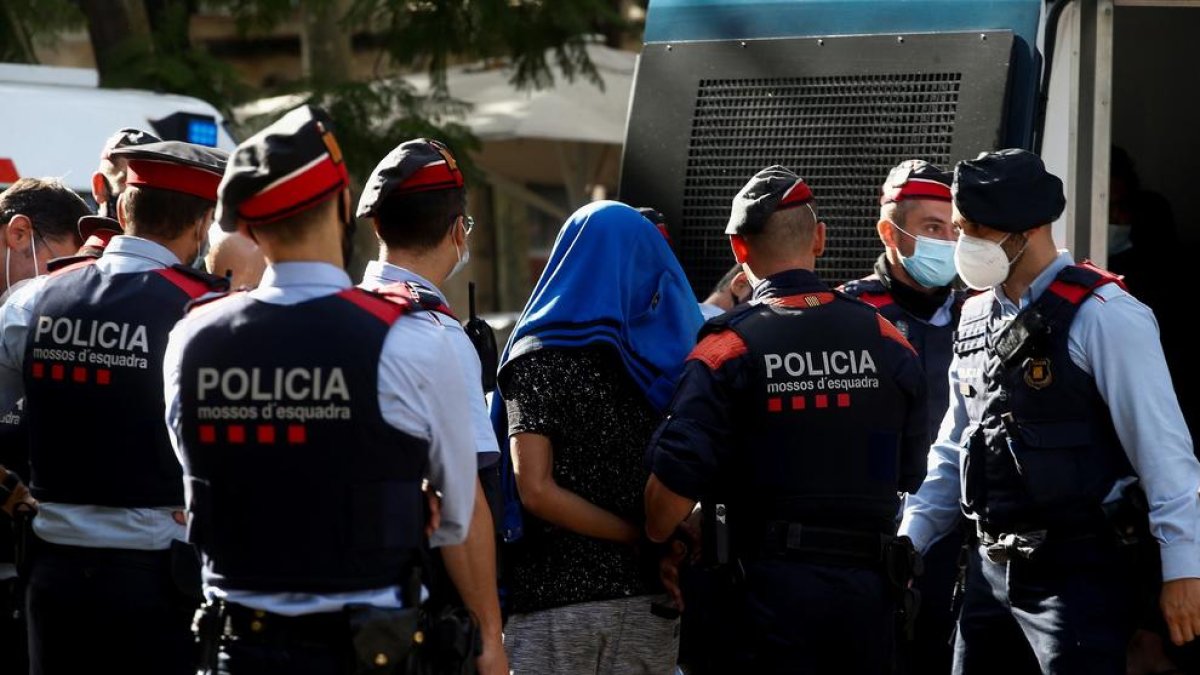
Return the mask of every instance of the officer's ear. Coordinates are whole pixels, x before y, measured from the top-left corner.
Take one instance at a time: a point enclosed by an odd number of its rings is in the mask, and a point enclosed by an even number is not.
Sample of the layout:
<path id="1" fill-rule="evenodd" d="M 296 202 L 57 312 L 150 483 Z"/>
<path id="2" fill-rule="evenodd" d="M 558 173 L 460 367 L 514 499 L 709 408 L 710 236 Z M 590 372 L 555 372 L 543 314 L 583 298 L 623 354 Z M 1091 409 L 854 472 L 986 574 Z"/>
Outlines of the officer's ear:
<path id="1" fill-rule="evenodd" d="M 92 189 L 92 195 L 98 207 L 103 205 L 111 198 L 110 187 L 105 176 L 99 172 L 93 172 L 91 183 Z"/>
<path id="2" fill-rule="evenodd" d="M 749 249 L 743 236 L 734 234 L 736 235 L 730 235 L 730 242 L 734 257 L 736 262 L 740 264 L 746 263 L 748 257 Z"/>
<path id="3" fill-rule="evenodd" d="M 198 224 L 200 239 L 205 240 L 207 239 L 208 233 L 214 221 L 215 207 L 210 207 L 204 213 Z"/>
<path id="4" fill-rule="evenodd" d="M 889 220 L 881 218 L 877 224 L 877 232 L 882 242 L 886 247 L 893 248 L 897 248 L 898 244 L 896 240 L 896 235 L 895 228 Z"/>
<path id="5" fill-rule="evenodd" d="M 18 213 L 11 217 L 6 225 L 4 233 L 4 238 L 6 246 L 10 249 L 19 251 L 23 251 L 29 248 L 29 240 L 33 233 L 32 221 L 27 216 Z"/>
<path id="6" fill-rule="evenodd" d="M 751 289 L 751 285 L 744 271 L 739 271 L 734 276 L 730 284 L 730 290 L 736 297 L 741 298 L 745 297 Z"/>
<path id="7" fill-rule="evenodd" d="M 110 214 L 110 218 L 115 215 L 123 230 L 128 231 L 126 209 L 126 193 L 122 193 L 117 199 L 117 203 L 116 214 Z"/>
<path id="8" fill-rule="evenodd" d="M 824 253 L 826 238 L 826 224 L 819 221 L 814 229 L 812 251 L 814 257 L 820 257 Z"/>

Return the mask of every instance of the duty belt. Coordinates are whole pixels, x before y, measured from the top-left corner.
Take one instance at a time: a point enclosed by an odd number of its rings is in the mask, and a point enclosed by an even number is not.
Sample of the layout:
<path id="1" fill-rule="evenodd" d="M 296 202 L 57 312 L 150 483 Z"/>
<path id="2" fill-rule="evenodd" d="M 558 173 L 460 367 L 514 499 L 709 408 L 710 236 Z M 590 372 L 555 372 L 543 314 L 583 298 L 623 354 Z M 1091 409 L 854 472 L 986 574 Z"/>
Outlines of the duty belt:
<path id="1" fill-rule="evenodd" d="M 1016 558 L 1031 559 L 1045 544 L 1084 540 L 1102 536 L 1103 531 L 1093 527 L 1075 528 L 1023 529 L 1016 532 L 998 532 L 987 529 L 976 522 L 976 535 L 985 555 L 989 561 L 995 564 L 1004 564 Z"/>
<path id="2" fill-rule="evenodd" d="M 798 555 L 803 558 L 828 559 L 835 561 L 871 565 L 882 562 L 886 548 L 894 537 L 887 534 L 816 527 L 788 521 L 772 521 L 767 523 L 763 552 L 768 555 Z"/>
<path id="3" fill-rule="evenodd" d="M 991 563 L 998 564 L 1006 563 L 1015 557 L 1030 559 L 1037 550 L 1046 542 L 1047 530 L 1039 530 L 1023 533 L 1009 533 L 993 536 L 979 529 L 978 533 L 980 543 L 984 550 L 984 554 Z"/>
<path id="4" fill-rule="evenodd" d="M 252 609 L 233 603 L 224 603 L 224 613 L 227 618 L 225 626 L 227 636 L 235 636 L 241 640 L 265 643 L 283 643 L 294 642 L 326 644 L 349 640 L 349 624 L 343 612 L 330 612 L 293 616 L 288 616 Z"/>

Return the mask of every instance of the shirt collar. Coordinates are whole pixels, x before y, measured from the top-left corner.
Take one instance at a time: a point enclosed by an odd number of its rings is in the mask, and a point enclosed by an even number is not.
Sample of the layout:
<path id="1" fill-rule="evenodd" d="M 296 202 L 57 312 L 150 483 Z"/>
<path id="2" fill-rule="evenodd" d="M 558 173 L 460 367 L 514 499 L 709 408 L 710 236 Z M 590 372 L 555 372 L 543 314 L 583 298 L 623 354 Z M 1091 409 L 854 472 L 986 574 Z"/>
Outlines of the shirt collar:
<path id="1" fill-rule="evenodd" d="M 290 288 L 303 286 L 310 287 L 327 287 L 332 290 L 341 290 L 352 286 L 350 278 L 342 268 L 323 262 L 283 262 L 269 265 L 264 272 L 259 288 Z"/>
<path id="2" fill-rule="evenodd" d="M 163 267 L 170 267 L 181 262 L 173 252 L 160 244 L 146 239 L 130 235 L 117 235 L 111 239 L 104 252 L 105 256 L 115 255 L 146 259 Z"/>
<path id="3" fill-rule="evenodd" d="M 1065 249 L 1060 249 L 1056 258 L 1040 272 L 1021 297 L 1018 303 L 1013 303 L 1003 291 L 1002 285 L 998 285 L 991 290 L 1003 307 L 1020 310 L 1025 308 L 1039 297 L 1055 279 L 1061 270 L 1070 265 L 1074 264 L 1074 260 L 1070 252 Z"/>
<path id="4" fill-rule="evenodd" d="M 373 260 L 368 262 L 363 277 L 364 284 L 381 286 L 399 283 L 414 282 L 435 293 L 442 302 L 446 302 L 444 295 L 437 286 L 422 276 L 405 268 L 383 261 Z"/>
<path id="5" fill-rule="evenodd" d="M 762 280 L 755 286 L 752 296 L 754 300 L 766 298 L 775 298 L 809 292 L 826 292 L 830 289 L 817 275 L 814 271 L 802 269 L 793 269 L 777 273 Z"/>

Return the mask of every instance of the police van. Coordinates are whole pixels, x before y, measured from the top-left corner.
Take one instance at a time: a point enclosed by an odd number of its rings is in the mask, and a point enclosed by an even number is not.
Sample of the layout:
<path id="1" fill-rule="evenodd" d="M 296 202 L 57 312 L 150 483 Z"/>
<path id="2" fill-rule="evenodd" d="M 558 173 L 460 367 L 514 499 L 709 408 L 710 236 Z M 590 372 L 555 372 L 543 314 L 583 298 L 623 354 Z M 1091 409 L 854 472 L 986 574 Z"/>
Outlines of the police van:
<path id="1" fill-rule="evenodd" d="M 1057 240 L 1078 257 L 1105 263 L 1114 229 L 1109 227 L 1110 152 L 1132 158 L 1141 182 L 1169 203 L 1184 244 L 1200 240 L 1200 191 L 1193 187 L 1200 170 L 1200 126 L 1194 120 L 1200 105 L 1200 60 L 1193 45 L 1200 32 L 1200 3 L 1196 0 L 684 0 L 651 0 L 631 103 L 620 185 L 622 201 L 655 206 L 666 215 L 677 250 L 700 298 L 733 262 L 723 233 L 732 196 L 757 169 L 777 162 L 798 170 L 812 187 L 829 231 L 828 249 L 817 270 L 834 284 L 868 274 L 881 248 L 875 229 L 879 186 L 890 168 L 906 158 L 922 158 L 946 167 L 987 150 L 1016 146 L 1041 152 L 1050 170 L 1064 179 L 1069 207 L 1053 229 Z"/>
<path id="2" fill-rule="evenodd" d="M 0 127 L 0 190 L 21 177 L 60 177 L 74 190 L 91 202 L 91 176 L 98 166 L 100 151 L 107 138 L 122 127 L 134 127 L 149 131 L 166 140 L 180 140 L 230 150 L 236 146 L 234 140 L 225 128 L 222 116 L 211 104 L 197 98 L 136 90 L 99 88 L 96 70 L 0 63 L 0 100 L 4 101 Z"/>

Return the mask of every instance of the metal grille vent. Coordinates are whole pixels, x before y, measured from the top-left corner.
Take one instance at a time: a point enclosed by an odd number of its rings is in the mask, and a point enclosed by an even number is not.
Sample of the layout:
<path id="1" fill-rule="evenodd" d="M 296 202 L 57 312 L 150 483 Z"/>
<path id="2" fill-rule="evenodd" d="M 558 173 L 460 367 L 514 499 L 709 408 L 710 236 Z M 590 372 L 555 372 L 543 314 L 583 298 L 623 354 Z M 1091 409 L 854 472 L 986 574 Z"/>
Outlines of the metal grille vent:
<path id="1" fill-rule="evenodd" d="M 949 165 L 962 75 L 958 73 L 922 73 L 918 74 L 880 74 L 764 79 L 701 79 L 691 126 L 684 184 L 679 252 L 697 295 L 702 298 L 733 262 L 724 233 L 732 197 L 757 170 L 775 163 L 795 170 L 813 187 L 819 217 L 827 224 L 827 250 L 818 261 L 818 271 L 827 282 L 839 283 L 868 274 L 881 249 L 876 230 L 879 189 L 890 168 L 904 159 L 919 158 L 944 166 Z"/>

